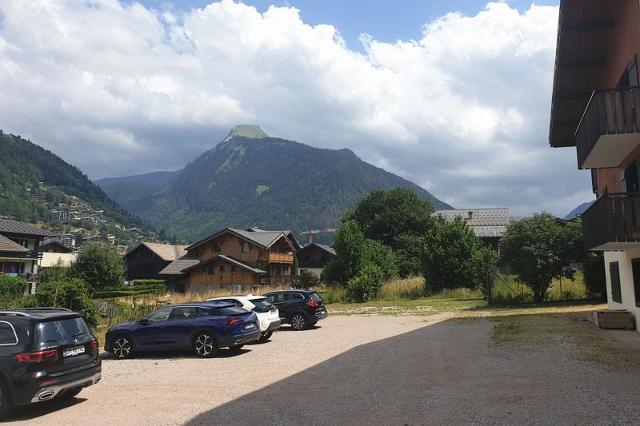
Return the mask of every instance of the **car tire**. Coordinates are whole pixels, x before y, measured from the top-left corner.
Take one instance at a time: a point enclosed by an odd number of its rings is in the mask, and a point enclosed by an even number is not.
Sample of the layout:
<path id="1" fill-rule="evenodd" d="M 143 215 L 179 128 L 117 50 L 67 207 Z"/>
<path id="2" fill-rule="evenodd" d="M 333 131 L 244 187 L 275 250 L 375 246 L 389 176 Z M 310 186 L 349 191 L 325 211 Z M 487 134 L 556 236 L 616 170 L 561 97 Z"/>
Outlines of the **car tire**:
<path id="1" fill-rule="evenodd" d="M 118 335 L 114 337 L 111 346 L 111 352 L 116 359 L 125 359 L 129 358 L 133 356 L 133 346 L 130 336 L 124 335 Z"/>
<path id="2" fill-rule="evenodd" d="M 290 322 L 292 328 L 297 331 L 306 329 L 309 325 L 309 322 L 307 318 L 303 313 L 299 312 L 297 312 L 292 315 L 289 322 Z"/>
<path id="3" fill-rule="evenodd" d="M 4 419 L 10 414 L 13 409 L 13 405 L 7 388 L 0 379 L 0 420 Z"/>
<path id="4" fill-rule="evenodd" d="M 237 344 L 239 345 L 234 345 L 229 347 L 230 350 L 234 351 L 238 351 L 244 347 L 244 344 Z"/>
<path id="5" fill-rule="evenodd" d="M 204 331 L 205 332 L 200 332 L 194 336 L 193 343 L 193 349 L 197 356 L 204 358 L 211 358 L 216 354 L 217 350 L 215 340 L 210 332 Z"/>
<path id="6" fill-rule="evenodd" d="M 260 335 L 259 342 L 262 343 L 263 343 L 269 340 L 273 334 L 273 331 L 268 331 Z"/>
<path id="7" fill-rule="evenodd" d="M 80 387 L 79 387 L 71 389 L 67 390 L 66 390 L 58 395 L 58 399 L 68 400 L 73 398 L 79 394 L 82 390 L 84 388 Z"/>

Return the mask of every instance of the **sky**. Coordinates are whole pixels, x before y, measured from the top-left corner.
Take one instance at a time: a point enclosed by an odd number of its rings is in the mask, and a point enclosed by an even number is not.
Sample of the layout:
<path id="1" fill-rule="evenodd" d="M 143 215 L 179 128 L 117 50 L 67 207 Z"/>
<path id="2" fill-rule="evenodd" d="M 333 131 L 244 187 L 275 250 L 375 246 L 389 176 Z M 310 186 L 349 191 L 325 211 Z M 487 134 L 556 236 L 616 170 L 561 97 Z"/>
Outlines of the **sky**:
<path id="1" fill-rule="evenodd" d="M 558 13 L 555 1 L 368 1 L 308 0 L 238 1 L 92 0 L 1 0 L 0 5 L 0 129 L 23 136 L 61 156 L 94 179 L 180 168 L 214 145 L 236 124 L 258 124 L 269 134 L 325 148 L 349 148 L 364 160 L 414 181 L 454 207 L 510 207 L 512 215 L 526 215 L 543 210 L 563 216 L 580 203 L 592 199 L 588 173 L 577 170 L 575 149 L 551 149 L 548 144 L 549 116 Z"/>

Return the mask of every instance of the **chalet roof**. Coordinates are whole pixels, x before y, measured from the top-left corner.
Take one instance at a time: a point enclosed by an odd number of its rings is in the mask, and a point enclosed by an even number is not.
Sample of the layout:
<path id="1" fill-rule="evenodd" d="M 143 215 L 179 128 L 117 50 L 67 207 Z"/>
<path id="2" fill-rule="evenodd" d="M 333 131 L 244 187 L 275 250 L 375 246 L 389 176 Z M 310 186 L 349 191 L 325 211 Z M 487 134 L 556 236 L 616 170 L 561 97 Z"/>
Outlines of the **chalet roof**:
<path id="1" fill-rule="evenodd" d="M 217 255 L 207 260 L 196 264 L 184 269 L 183 272 L 203 266 L 209 264 L 218 260 L 222 260 L 249 271 L 253 273 L 260 274 L 267 274 L 267 272 L 261 269 L 253 267 L 231 257 L 224 255 Z"/>
<path id="2" fill-rule="evenodd" d="M 16 243 L 8 238 L 7 238 L 0 234 L 0 252 L 23 253 L 29 252 L 29 250 L 21 245 Z"/>
<path id="3" fill-rule="evenodd" d="M 268 248 L 280 238 L 284 236 L 288 238 L 288 234 L 292 233 L 289 231 L 270 231 L 260 230 L 256 228 L 250 228 L 250 230 L 245 230 L 233 228 L 226 228 L 193 244 L 186 249 L 189 250 L 215 238 L 225 233 L 231 233 L 260 246 L 264 248 Z M 295 246 L 297 242 L 298 241 L 292 242 Z"/>
<path id="4" fill-rule="evenodd" d="M 336 256 L 336 250 L 331 247 L 327 245 L 312 242 L 303 247 L 302 252 L 304 252 L 307 248 L 314 247 L 314 246 L 319 248 L 324 251 L 332 255 L 332 256 Z"/>
<path id="5" fill-rule="evenodd" d="M 0 219 L 0 233 L 7 234 L 18 234 L 34 236 L 50 237 L 54 235 L 31 224 L 21 222 L 13 220 L 7 219 Z"/>
<path id="6" fill-rule="evenodd" d="M 127 255 L 141 246 L 144 246 L 154 253 L 163 260 L 168 261 L 173 261 L 182 257 L 187 254 L 186 245 L 175 245 L 158 243 L 146 242 L 142 242 L 133 249 L 127 253 Z"/>
<path id="7" fill-rule="evenodd" d="M 475 209 L 459 209 L 441 210 L 434 212 L 435 215 L 443 217 L 445 220 L 452 221 L 457 217 L 466 221 L 469 226 L 474 232 L 476 236 L 480 238 L 493 237 L 502 237 L 506 231 L 507 227 L 510 223 L 509 208 L 477 208 Z"/>
<path id="8" fill-rule="evenodd" d="M 66 245 L 65 245 L 63 241 L 57 238 L 49 238 L 44 240 L 40 246 L 40 251 L 45 251 L 48 247 L 56 245 L 60 247 L 61 251 L 57 251 L 57 253 L 70 253 L 74 250 Z"/>
<path id="9" fill-rule="evenodd" d="M 177 259 L 172 262 L 159 272 L 159 275 L 182 275 L 184 270 L 191 267 L 199 264 L 201 260 L 197 259 L 187 258 L 183 258 L 181 259 Z"/>

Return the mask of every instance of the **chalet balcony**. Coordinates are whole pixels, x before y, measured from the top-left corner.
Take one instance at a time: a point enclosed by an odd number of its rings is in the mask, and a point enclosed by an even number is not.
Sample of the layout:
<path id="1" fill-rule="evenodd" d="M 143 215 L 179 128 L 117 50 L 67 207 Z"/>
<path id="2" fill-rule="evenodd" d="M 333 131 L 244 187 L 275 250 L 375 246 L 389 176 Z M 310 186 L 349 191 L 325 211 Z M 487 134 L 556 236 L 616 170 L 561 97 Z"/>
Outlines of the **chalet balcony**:
<path id="1" fill-rule="evenodd" d="M 577 129 L 575 133 L 579 169 L 609 168 L 618 167 L 640 144 L 640 87 L 633 87 L 599 91 L 595 91 L 590 98 Z"/>
<path id="2" fill-rule="evenodd" d="M 280 253 L 269 253 L 266 262 L 269 263 L 293 263 L 294 259 L 294 255 L 292 254 Z"/>
<path id="3" fill-rule="evenodd" d="M 640 193 L 620 193 L 618 194 L 604 194 L 583 213 L 583 224 L 585 248 L 592 250 L 623 250 L 640 246 Z"/>

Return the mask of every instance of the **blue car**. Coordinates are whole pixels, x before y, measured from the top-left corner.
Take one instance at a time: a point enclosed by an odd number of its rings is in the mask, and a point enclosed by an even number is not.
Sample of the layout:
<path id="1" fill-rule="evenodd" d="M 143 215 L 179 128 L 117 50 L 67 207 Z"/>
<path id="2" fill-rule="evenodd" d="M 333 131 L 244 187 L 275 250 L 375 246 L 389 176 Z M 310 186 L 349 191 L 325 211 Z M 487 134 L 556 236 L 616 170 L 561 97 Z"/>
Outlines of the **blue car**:
<path id="1" fill-rule="evenodd" d="M 244 344 L 260 339 L 260 331 L 255 313 L 239 308 L 227 302 L 201 302 L 168 306 L 157 310 L 139 321 L 120 324 L 109 329 L 106 335 L 105 350 L 120 359 L 132 357 L 136 352 L 180 351 L 193 350 L 199 357 L 208 358 L 214 356 L 219 348 L 227 348 L 238 351 Z"/>

